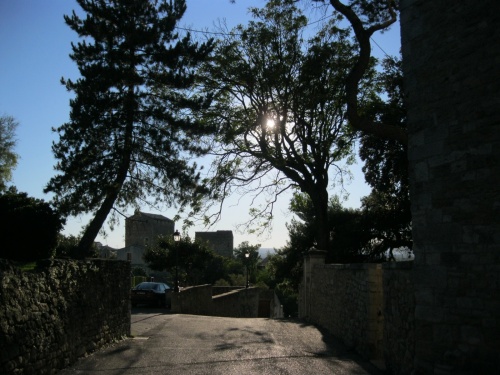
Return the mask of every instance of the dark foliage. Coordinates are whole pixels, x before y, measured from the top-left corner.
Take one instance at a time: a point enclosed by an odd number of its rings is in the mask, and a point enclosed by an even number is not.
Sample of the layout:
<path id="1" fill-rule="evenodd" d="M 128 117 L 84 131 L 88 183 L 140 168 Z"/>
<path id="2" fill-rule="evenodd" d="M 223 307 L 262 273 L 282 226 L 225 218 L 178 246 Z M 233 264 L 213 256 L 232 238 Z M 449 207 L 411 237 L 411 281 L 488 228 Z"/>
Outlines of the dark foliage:
<path id="1" fill-rule="evenodd" d="M 194 91 L 197 66 L 210 54 L 212 42 L 199 44 L 192 41 L 189 35 L 181 37 L 174 29 L 186 10 L 185 0 L 136 1 L 126 0 L 103 1 L 77 0 L 86 15 L 81 19 L 75 12 L 70 16 L 65 16 L 65 22 L 84 40 L 72 46 L 71 58 L 77 65 L 81 76 L 78 80 L 62 79 L 63 84 L 76 95 L 70 102 L 70 120 L 56 129 L 60 140 L 52 146 L 57 161 L 56 169 L 62 173 L 50 179 L 45 191 L 55 193 L 54 203 L 65 216 L 89 212 L 96 213 L 80 239 L 79 247 L 83 254 L 87 252 L 110 212 L 143 202 L 186 205 L 197 196 L 198 167 L 189 160 L 192 155 L 198 156 L 205 151 L 197 141 L 200 134 L 206 134 L 208 129 L 192 119 L 193 113 L 209 105 L 210 99 Z"/>
<path id="2" fill-rule="evenodd" d="M 258 252 L 261 244 L 254 245 L 250 245 L 248 241 L 241 242 L 233 252 L 236 259 L 238 261 L 248 270 L 250 283 L 255 283 L 257 275 L 257 269 L 258 265 L 262 260 Z"/>
<path id="3" fill-rule="evenodd" d="M 59 234 L 58 237 L 57 245 L 55 253 L 55 258 L 77 258 L 78 252 L 77 250 L 78 246 L 79 238 L 73 235 L 67 236 L 62 235 L 64 234 Z"/>
<path id="4" fill-rule="evenodd" d="M 371 223 L 371 231 L 380 252 L 385 251 L 389 248 L 396 248 L 402 246 L 412 247 L 411 226 L 411 215 L 408 170 L 407 146 L 394 140 L 385 139 L 368 134 L 362 134 L 361 139 L 360 156 L 365 164 L 363 168 L 366 182 L 373 188 L 371 194 L 363 199 L 362 209 L 364 214 Z M 369 111 L 373 117 L 377 117 L 380 122 L 393 124 L 406 130 L 406 110 L 403 93 L 403 82 L 401 61 L 393 58 L 386 58 L 383 64 L 384 72 L 379 76 L 381 88 L 387 96 L 387 101 L 378 100 L 373 102 Z"/>
<path id="5" fill-rule="evenodd" d="M 81 259 L 81 255 L 78 249 L 78 245 L 81 238 L 73 235 L 66 236 L 62 234 L 59 234 L 56 248 L 54 257 L 57 258 Z M 97 257 L 98 255 L 97 247 L 94 242 L 91 248 L 89 253 L 86 255 L 89 257 Z"/>
<path id="6" fill-rule="evenodd" d="M 14 152 L 16 143 L 15 132 L 19 124 L 12 116 L 4 115 L 0 115 L 0 192 L 5 191 L 7 187 L 6 183 L 10 181 L 12 177 L 12 170 L 16 167 L 18 159 L 18 155 Z"/>
<path id="7" fill-rule="evenodd" d="M 2 243 L 0 257 L 7 259 L 19 261 L 31 261 L 53 257 L 57 243 L 58 235 L 66 221 L 47 203 L 40 199 L 30 197 L 25 193 L 17 192 L 16 188 L 10 188 L 0 196 L 0 236 Z"/>
<path id="8" fill-rule="evenodd" d="M 216 254 L 202 243 L 192 241 L 187 237 L 181 239 L 178 243 L 174 242 L 170 235 L 159 238 L 157 243 L 146 249 L 143 258 L 150 269 L 157 271 L 167 270 L 172 276 L 175 275 L 175 269 L 178 264 L 178 273 L 181 286 L 186 285 L 213 284 L 218 280 L 222 278 L 227 278 L 227 274 L 225 264 L 225 258 Z"/>
<path id="9" fill-rule="evenodd" d="M 372 242 L 374 238 L 372 217 L 368 217 L 363 210 L 343 207 L 338 197 L 331 197 L 328 207 L 328 217 L 330 240 L 330 248 L 326 249 L 327 253 L 326 259 L 327 263 L 352 263 L 378 260 L 379 256 L 373 252 Z M 303 254 L 313 246 L 317 247 L 313 236 L 315 211 L 309 198 L 304 194 L 295 194 L 290 205 L 290 209 L 300 220 L 293 219 L 288 226 L 290 240 L 285 249 L 288 253 L 295 253 L 294 260 L 300 261 Z"/>
<path id="10" fill-rule="evenodd" d="M 216 56 L 206 68 L 206 85 L 215 91 L 214 104 L 203 118 L 219 126 L 218 140 L 220 147 L 213 150 L 217 157 L 213 166 L 216 175 L 210 181 L 213 201 L 223 201 L 230 193 L 243 191 L 263 199 L 264 204 L 251 206 L 250 214 L 257 230 L 268 227 L 275 201 L 286 189 L 297 188 L 309 195 L 317 213 L 315 217 L 315 238 L 320 247 L 328 247 L 329 237 L 327 220 L 328 190 L 332 182 L 342 184 L 351 155 L 354 133 L 347 123 L 344 83 L 355 59 L 356 47 L 347 31 L 342 29 L 335 18 L 331 18 L 314 37 L 307 40 L 302 32 L 309 21 L 292 0 L 272 0 L 261 9 L 251 8 L 254 19 L 245 26 L 238 26 L 230 36 L 218 44 Z M 361 82 L 360 104 L 373 97 L 371 82 L 376 71 L 369 69 Z"/>

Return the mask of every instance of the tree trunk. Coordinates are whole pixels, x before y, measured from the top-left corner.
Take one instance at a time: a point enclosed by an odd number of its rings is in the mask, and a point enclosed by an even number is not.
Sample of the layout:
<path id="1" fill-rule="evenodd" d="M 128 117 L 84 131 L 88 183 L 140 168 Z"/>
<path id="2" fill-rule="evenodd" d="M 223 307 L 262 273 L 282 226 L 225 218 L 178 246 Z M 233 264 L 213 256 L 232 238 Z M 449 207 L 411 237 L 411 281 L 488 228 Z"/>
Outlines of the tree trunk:
<path id="1" fill-rule="evenodd" d="M 78 251 L 79 257 L 84 258 L 89 252 L 96 238 L 115 202 L 126 178 L 130 162 L 130 158 L 131 152 L 129 147 L 128 150 L 123 156 L 122 162 L 116 178 L 113 184 L 109 188 L 108 192 L 100 207 L 97 211 L 94 217 L 86 228 L 84 233 L 78 245 Z M 125 143 L 131 143 L 132 135 L 132 126 L 130 126 L 130 132 L 126 138 L 130 141 Z"/>
<path id="2" fill-rule="evenodd" d="M 96 238 L 115 202 L 126 179 L 128 170 L 130 166 L 130 162 L 132 151 L 134 116 L 135 101 L 134 98 L 134 88 L 131 84 L 128 89 L 125 107 L 127 110 L 127 123 L 124 136 L 124 142 L 123 157 L 115 179 L 108 187 L 108 191 L 100 207 L 86 229 L 78 245 L 78 253 L 79 257 L 84 258 L 89 252 Z"/>
<path id="3" fill-rule="evenodd" d="M 316 216 L 315 215 L 316 236 L 316 249 L 323 250 L 329 252 L 330 250 L 330 233 L 328 221 L 328 192 L 325 190 L 321 191 L 317 191 L 311 196 Z"/>
<path id="4" fill-rule="evenodd" d="M 96 213 L 94 217 L 86 228 L 84 233 L 78 245 L 78 254 L 80 258 L 85 258 L 89 252 L 96 238 L 115 202 L 119 192 L 119 189 L 115 188 L 111 192 L 107 194 L 102 204 Z M 120 187 L 122 186 L 124 179 L 120 185 Z"/>

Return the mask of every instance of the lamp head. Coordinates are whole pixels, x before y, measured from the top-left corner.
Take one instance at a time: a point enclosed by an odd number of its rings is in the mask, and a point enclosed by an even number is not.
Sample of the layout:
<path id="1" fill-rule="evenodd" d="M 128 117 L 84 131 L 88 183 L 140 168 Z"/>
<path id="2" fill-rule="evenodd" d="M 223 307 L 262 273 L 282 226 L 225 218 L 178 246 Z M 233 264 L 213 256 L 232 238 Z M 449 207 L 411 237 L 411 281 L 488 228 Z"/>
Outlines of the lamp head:
<path id="1" fill-rule="evenodd" d="M 181 237 L 181 236 L 178 230 L 176 230 L 173 235 L 174 240 L 175 242 L 179 242 Z"/>

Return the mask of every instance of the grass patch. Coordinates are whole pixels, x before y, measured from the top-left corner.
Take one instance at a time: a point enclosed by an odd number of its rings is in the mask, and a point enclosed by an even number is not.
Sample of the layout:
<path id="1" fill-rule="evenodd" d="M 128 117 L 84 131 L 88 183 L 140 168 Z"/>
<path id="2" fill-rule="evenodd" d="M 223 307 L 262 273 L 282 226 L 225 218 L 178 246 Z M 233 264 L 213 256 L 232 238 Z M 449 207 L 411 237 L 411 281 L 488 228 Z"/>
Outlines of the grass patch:
<path id="1" fill-rule="evenodd" d="M 34 261 L 32 262 L 21 262 L 17 263 L 17 267 L 18 267 L 23 271 L 25 272 L 34 270 L 36 268 L 36 264 L 38 264 Z"/>

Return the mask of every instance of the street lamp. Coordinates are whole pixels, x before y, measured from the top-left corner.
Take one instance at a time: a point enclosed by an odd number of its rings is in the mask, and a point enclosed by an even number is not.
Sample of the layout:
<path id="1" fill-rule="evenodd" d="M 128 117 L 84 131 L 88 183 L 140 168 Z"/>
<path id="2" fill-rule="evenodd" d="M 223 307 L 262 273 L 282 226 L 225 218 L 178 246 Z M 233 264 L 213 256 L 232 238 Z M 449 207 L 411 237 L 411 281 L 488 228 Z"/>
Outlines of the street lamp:
<path id="1" fill-rule="evenodd" d="M 249 261 L 250 253 L 246 252 L 248 253 L 245 253 L 246 263 L 245 261 L 246 267 L 246 289 L 248 289 L 249 285 L 249 269 L 248 265 Z"/>
<path id="2" fill-rule="evenodd" d="M 175 279 L 174 292 L 177 293 L 179 292 L 179 288 L 178 271 L 178 243 L 180 240 L 180 234 L 178 230 L 176 230 L 173 235 L 174 240 L 175 244 L 176 252 L 176 266 Z"/>

